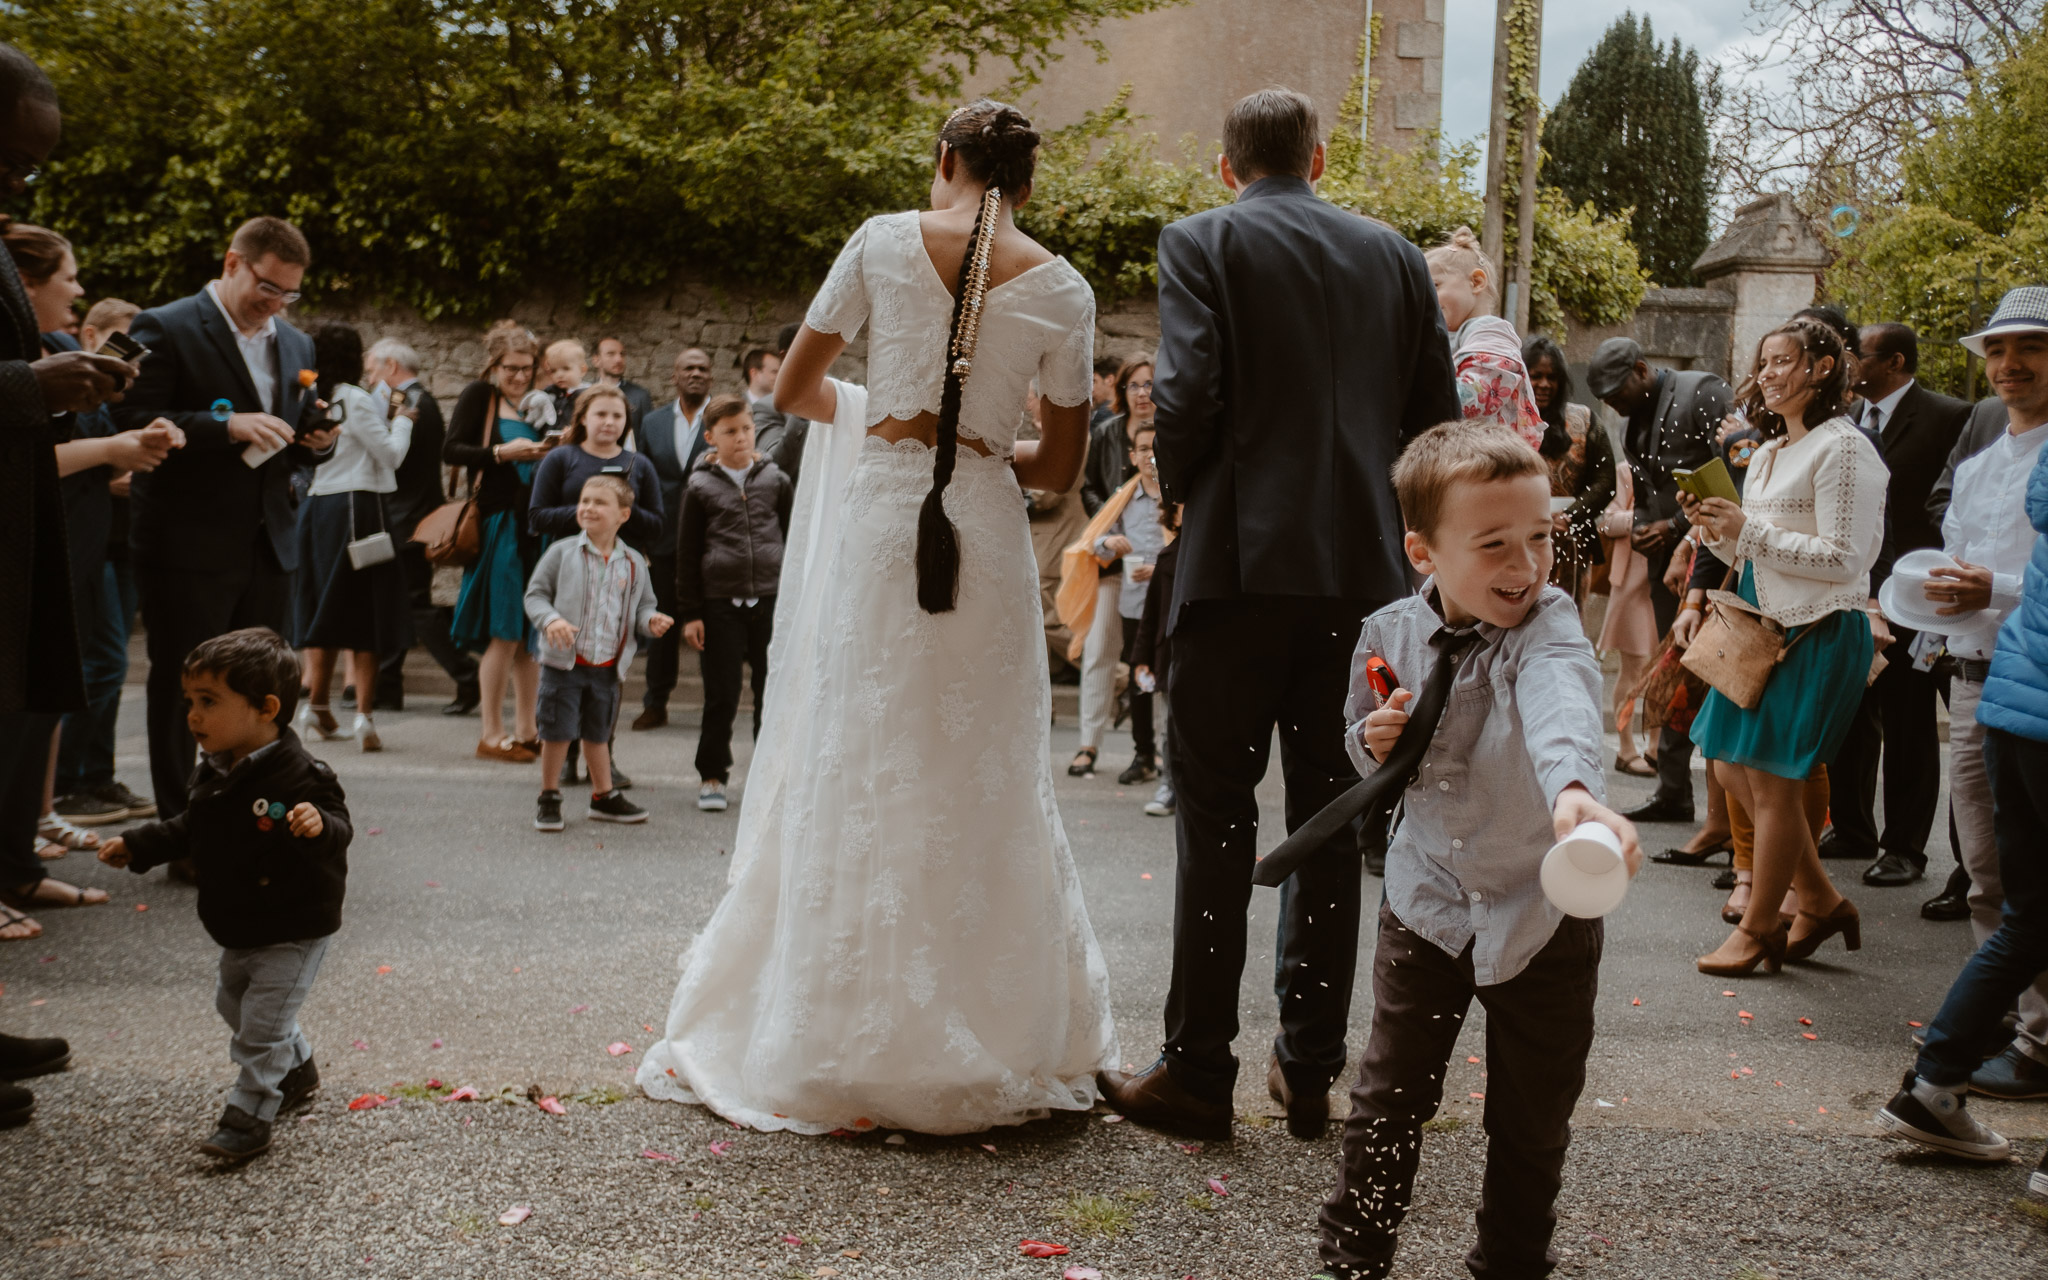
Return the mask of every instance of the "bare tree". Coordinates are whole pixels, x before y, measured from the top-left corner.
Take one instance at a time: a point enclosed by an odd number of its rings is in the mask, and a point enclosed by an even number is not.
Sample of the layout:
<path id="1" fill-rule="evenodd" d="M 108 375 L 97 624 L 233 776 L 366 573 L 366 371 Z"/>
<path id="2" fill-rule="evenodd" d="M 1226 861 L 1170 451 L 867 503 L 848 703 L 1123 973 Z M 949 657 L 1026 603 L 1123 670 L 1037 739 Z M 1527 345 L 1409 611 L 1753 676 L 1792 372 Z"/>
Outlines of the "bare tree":
<path id="1" fill-rule="evenodd" d="M 1800 189 L 1817 206 L 1841 197 L 1893 190 L 1901 146 L 1936 114 L 1963 101 L 1974 69 L 2009 52 L 2017 35 L 2041 22 L 2044 0 L 1750 0 L 1750 29 L 1759 41 L 1727 63 L 1717 156 L 1725 175 L 1723 190 L 1741 200 L 1771 189 Z"/>

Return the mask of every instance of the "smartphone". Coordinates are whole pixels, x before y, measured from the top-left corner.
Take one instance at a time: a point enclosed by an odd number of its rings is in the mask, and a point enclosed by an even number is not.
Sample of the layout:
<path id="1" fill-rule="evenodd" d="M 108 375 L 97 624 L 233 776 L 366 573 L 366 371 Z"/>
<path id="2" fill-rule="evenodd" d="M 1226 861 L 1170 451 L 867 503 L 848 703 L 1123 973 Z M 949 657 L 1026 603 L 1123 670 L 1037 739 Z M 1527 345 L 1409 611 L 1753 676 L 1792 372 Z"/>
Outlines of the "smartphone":
<path id="1" fill-rule="evenodd" d="M 1725 463 L 1716 457 L 1697 469 L 1674 469 L 1672 475 L 1679 488 L 1702 500 L 1713 497 L 1719 497 L 1740 505 L 1741 498 Z"/>
<path id="2" fill-rule="evenodd" d="M 1376 655 L 1368 659 L 1367 668 L 1367 677 L 1379 706 L 1384 707 L 1398 686 L 1398 679 L 1390 665 L 1382 658 Z"/>
<path id="3" fill-rule="evenodd" d="M 110 333 L 100 347 L 98 353 L 110 355 L 123 360 L 134 362 L 149 354 L 149 350 L 125 332 L 115 331 Z"/>

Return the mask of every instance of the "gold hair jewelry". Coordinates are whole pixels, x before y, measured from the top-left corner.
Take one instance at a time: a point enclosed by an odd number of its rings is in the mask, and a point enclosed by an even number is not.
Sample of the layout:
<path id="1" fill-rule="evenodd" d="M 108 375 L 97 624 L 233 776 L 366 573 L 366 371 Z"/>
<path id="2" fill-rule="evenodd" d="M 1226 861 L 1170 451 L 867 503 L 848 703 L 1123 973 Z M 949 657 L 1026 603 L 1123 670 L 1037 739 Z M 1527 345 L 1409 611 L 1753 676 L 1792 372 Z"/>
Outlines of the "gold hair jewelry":
<path id="1" fill-rule="evenodd" d="M 985 190 L 979 230 L 966 275 L 962 282 L 962 321 L 953 345 L 953 372 L 963 379 L 970 373 L 977 344 L 979 324 L 988 286 L 992 244 L 1003 195 L 998 187 L 991 186 Z"/>

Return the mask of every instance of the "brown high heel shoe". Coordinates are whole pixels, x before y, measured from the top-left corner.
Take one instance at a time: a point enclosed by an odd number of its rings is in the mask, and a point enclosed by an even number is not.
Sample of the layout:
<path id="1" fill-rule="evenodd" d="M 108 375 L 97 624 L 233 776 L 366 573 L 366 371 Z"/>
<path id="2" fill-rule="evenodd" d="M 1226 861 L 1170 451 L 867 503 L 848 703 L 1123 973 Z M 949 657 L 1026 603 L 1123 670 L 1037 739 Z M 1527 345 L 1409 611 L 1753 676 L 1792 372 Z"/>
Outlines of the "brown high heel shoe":
<path id="1" fill-rule="evenodd" d="M 1740 925 L 1751 896 L 1752 882 L 1747 873 L 1737 872 L 1735 887 L 1720 912 L 1722 920 L 1731 926 Z"/>
<path id="2" fill-rule="evenodd" d="M 1760 935 L 1738 925 L 1735 933 L 1747 937 L 1753 945 L 1729 959 L 1722 956 L 1734 939 L 1734 935 L 1718 950 L 1697 959 L 1698 971 L 1706 975 L 1732 977 L 1749 975 L 1761 965 L 1766 973 L 1776 973 L 1781 969 L 1786 953 L 1786 933 L 1782 924 Z"/>
<path id="3" fill-rule="evenodd" d="M 1852 952 L 1861 949 L 1860 914 L 1854 904 L 1845 898 L 1831 913 L 1823 918 L 1803 910 L 1798 912 L 1798 923 L 1805 931 L 1789 937 L 1785 949 L 1785 958 L 1790 961 L 1802 961 L 1812 956 L 1824 942 L 1838 933 L 1843 935 L 1847 950 Z"/>

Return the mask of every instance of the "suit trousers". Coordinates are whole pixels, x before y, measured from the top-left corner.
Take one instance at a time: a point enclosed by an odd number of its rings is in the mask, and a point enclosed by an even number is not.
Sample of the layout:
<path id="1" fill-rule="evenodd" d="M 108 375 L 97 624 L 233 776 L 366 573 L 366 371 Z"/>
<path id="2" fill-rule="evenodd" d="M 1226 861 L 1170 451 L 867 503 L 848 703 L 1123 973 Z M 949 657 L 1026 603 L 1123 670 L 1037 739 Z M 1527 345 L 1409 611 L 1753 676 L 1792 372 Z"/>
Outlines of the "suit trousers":
<path id="1" fill-rule="evenodd" d="M 1657 768 L 1658 784 L 1652 802 L 1669 801 L 1691 806 L 1694 800 L 1691 766 L 1694 746 L 1689 733 L 1660 726 L 1657 741 Z M 1652 605 L 1660 638 L 1669 633 L 1675 621 L 1681 598 L 1665 588 L 1663 581 L 1673 555 L 1673 550 L 1665 550 L 1647 557 Z"/>
<path id="2" fill-rule="evenodd" d="M 751 668 L 754 699 L 754 736 L 758 739 L 768 667 L 767 657 L 776 603 L 775 597 L 766 597 L 751 605 L 715 598 L 704 603 L 705 647 L 701 655 L 704 702 L 695 766 L 702 780 L 727 780 L 732 762 L 731 737 L 740 702 L 743 666 Z"/>
<path id="3" fill-rule="evenodd" d="M 263 1121 L 274 1121 L 283 1101 L 280 1085 L 286 1075 L 312 1058 L 312 1049 L 296 1019 L 331 940 L 331 936 L 252 948 L 227 948 L 222 951 L 216 989 L 216 1007 L 232 1033 L 230 1056 L 239 1068 L 238 1078 L 227 1101 Z"/>
<path id="4" fill-rule="evenodd" d="M 645 709 L 665 709 L 678 681 L 682 627 L 679 623 L 662 636 L 648 641 L 646 646 L 645 690 L 642 703 Z M 649 556 L 649 566 L 659 611 L 671 617 L 676 617 L 676 560 L 672 554 L 665 556 Z"/>
<path id="5" fill-rule="evenodd" d="M 1941 694 L 1941 677 L 1914 669 L 1907 651 L 1915 633 L 1903 632 L 1889 651 L 1892 661 L 1865 691 L 1852 728 L 1832 765 L 1835 791 L 1831 815 L 1838 840 L 1874 859 L 1881 851 L 1896 854 L 1924 868 L 1926 846 L 1939 804 L 1940 754 L 1935 705 Z M 1875 818 L 1881 758 L 1884 825 L 1881 837 Z"/>
<path id="6" fill-rule="evenodd" d="M 1227 1104 L 1239 1069 L 1231 1047 L 1240 1030 L 1237 998 L 1247 950 L 1247 919 L 1260 823 L 1255 788 L 1265 775 L 1277 727 L 1285 789 L 1285 827 L 1292 832 L 1355 784 L 1358 776 L 1345 750 L 1343 714 L 1351 659 L 1363 618 L 1377 606 L 1322 598 L 1267 596 L 1184 604 L 1174 626 L 1170 683 L 1178 855 L 1171 978 L 1166 1007 L 1164 1060 L 1177 1081 L 1201 1097 Z M 1274 979 L 1281 1028 L 1273 1046 L 1293 1091 L 1320 1094 L 1341 1074 L 1357 951 L 1361 872 L 1355 832 L 1341 831 L 1282 887 Z"/>
<path id="7" fill-rule="evenodd" d="M 238 573 L 219 573 L 141 564 L 135 565 L 150 665 L 146 687 L 146 719 L 153 790 L 163 821 L 181 815 L 187 807 L 189 779 L 196 762 L 195 746 L 186 726 L 181 674 L 186 657 L 201 642 L 239 628 L 262 626 L 283 631 L 291 580 L 278 566 L 260 529 L 249 569 Z"/>
<path id="8" fill-rule="evenodd" d="M 1471 943 L 1455 958 L 1410 930 L 1383 904 L 1372 971 L 1375 1009 L 1343 1138 L 1339 1186 L 1321 1210 L 1321 1259 L 1339 1280 L 1381 1280 L 1389 1274 L 1420 1158 L 1421 1126 L 1439 1110 L 1446 1069 L 1473 999 L 1484 1009 L 1487 1080 L 1484 1117 L 1488 1151 L 1477 1216 L 1477 1241 L 1465 1260 L 1470 1273 L 1485 1280 L 1530 1280 L 1550 1274 L 1558 1259 L 1550 1246 L 1570 1127 L 1594 1033 L 1594 1008 L 1604 937 L 1602 922 L 1568 917 L 1522 972 L 1498 985 L 1475 985 Z"/>
<path id="9" fill-rule="evenodd" d="M 1981 947 L 1997 932 L 2003 921 L 2005 894 L 1996 831 L 1992 785 L 1984 750 L 1986 728 L 1976 720 L 1983 684 L 1958 675 L 1951 683 L 1950 800 L 1952 817 L 1964 866 L 1970 878 L 1968 901 L 1975 942 Z M 2036 1062 L 2048 1067 L 2048 974 L 2041 976 L 2018 997 L 2019 1025 L 2014 1044 Z"/>
<path id="10" fill-rule="evenodd" d="M 430 594 L 434 567 L 426 560 L 424 547 L 410 541 L 400 544 L 398 557 L 405 579 L 415 639 L 457 685 L 457 699 L 478 697 L 478 666 L 475 658 L 455 644 L 450 635 L 453 607 L 434 605 Z M 381 656 L 376 704 L 379 708 L 402 709 L 404 701 L 403 669 L 408 650 L 400 650 Z"/>
<path id="11" fill-rule="evenodd" d="M 129 562 L 110 560 L 101 567 L 101 578 L 91 596 L 80 597 L 77 613 L 87 697 L 86 708 L 64 716 L 58 756 L 56 794 L 63 797 L 110 785 L 115 779 L 115 751 L 120 703 L 128 669 L 128 644 L 137 607 L 137 594 Z"/>

